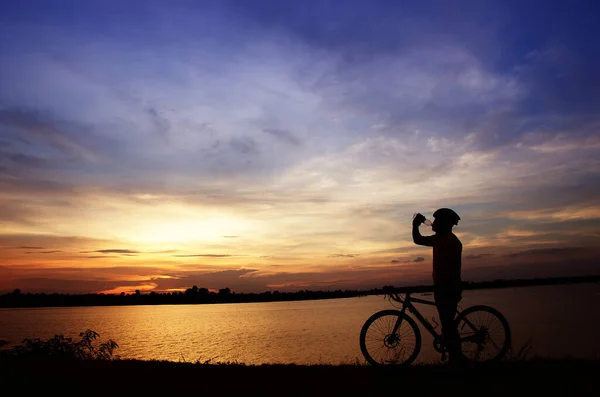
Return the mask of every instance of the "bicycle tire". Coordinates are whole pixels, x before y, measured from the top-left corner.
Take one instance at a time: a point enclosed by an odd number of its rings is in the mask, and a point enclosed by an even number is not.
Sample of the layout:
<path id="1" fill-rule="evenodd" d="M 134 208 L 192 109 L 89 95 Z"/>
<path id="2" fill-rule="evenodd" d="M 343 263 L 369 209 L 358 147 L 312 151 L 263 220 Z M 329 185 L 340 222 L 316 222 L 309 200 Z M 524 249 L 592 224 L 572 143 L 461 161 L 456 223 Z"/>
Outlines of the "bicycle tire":
<path id="1" fill-rule="evenodd" d="M 397 310 L 384 310 L 374 314 L 365 321 L 360 333 L 360 346 L 362 354 L 369 363 L 373 365 L 410 365 L 417 357 L 421 348 L 421 335 L 418 327 L 415 321 L 409 316 Z M 392 335 L 393 328 L 399 318 L 402 318 L 401 329 Z M 404 344 L 402 340 L 404 339 L 408 348 L 407 352 L 403 350 Z M 380 358 L 378 353 L 382 353 Z"/>
<path id="2" fill-rule="evenodd" d="M 509 350 L 511 345 L 511 333 L 510 328 L 506 319 L 498 310 L 489 306 L 481 305 L 477 305 L 468 308 L 461 312 L 457 317 L 455 321 L 461 340 L 461 349 L 463 358 L 473 362 L 481 363 L 497 361 L 503 358 Z M 484 349 L 490 347 L 489 351 L 484 352 Z"/>

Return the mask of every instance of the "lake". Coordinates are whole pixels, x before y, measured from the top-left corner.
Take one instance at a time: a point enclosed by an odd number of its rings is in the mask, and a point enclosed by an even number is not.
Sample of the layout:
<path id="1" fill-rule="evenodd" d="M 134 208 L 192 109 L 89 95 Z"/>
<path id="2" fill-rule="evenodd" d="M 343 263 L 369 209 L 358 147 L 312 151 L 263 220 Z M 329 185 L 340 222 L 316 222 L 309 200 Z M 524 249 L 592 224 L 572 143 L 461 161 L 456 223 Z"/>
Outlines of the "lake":
<path id="1" fill-rule="evenodd" d="M 177 305 L 8 309 L 0 309 L 0 339 L 16 343 L 27 337 L 49 338 L 58 333 L 74 337 L 81 331 L 89 329 L 99 332 L 101 340 L 113 339 L 120 345 L 116 352 L 121 358 L 146 359 L 195 362 L 200 361 L 224 362 L 233 361 L 248 364 L 278 363 L 315 364 L 365 363 L 359 348 L 359 334 L 364 321 L 376 311 L 393 308 L 381 295 L 356 298 L 286 302 L 198 305 Z M 490 305 L 501 311 L 510 323 L 515 351 L 526 345 L 531 346 L 531 354 L 547 357 L 600 358 L 600 283 L 465 291 L 461 303 L 462 308 L 477 304 Z M 421 327 L 423 346 L 417 362 L 439 362 L 439 354 L 434 351 L 431 336 Z M 430 320 L 437 313 L 433 306 L 418 305 L 419 310 Z"/>

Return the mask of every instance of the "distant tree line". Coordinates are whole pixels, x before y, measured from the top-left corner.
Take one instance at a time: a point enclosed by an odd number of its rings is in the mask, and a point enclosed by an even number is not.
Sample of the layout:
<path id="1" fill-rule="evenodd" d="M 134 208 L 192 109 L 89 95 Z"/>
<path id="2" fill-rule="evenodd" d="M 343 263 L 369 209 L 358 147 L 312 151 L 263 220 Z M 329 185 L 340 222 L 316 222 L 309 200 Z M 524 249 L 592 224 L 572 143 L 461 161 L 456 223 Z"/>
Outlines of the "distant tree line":
<path id="1" fill-rule="evenodd" d="M 137 305 L 182 304 L 248 303 L 253 302 L 264 302 L 310 300 L 357 297 L 371 295 L 380 295 L 388 293 L 405 293 L 409 292 L 420 293 L 433 291 L 433 286 L 427 285 L 396 287 L 390 285 L 368 290 L 356 290 L 312 291 L 304 290 L 293 292 L 268 291 L 260 293 L 236 293 L 227 288 L 220 289 L 216 292 L 194 286 L 182 292 L 173 292 L 159 293 L 155 292 L 143 293 L 138 289 L 132 294 L 95 294 L 22 293 L 20 289 L 16 289 L 11 293 L 0 295 L 0 308 L 39 307 L 74 306 L 104 306 Z M 508 280 L 499 280 L 479 282 L 463 282 L 463 290 L 506 288 L 579 283 L 600 282 L 600 274 L 591 276 L 543 278 Z"/>
<path id="2" fill-rule="evenodd" d="M 0 295 L 0 307 L 4 308 L 31 307 L 82 306 L 104 306 L 137 305 L 186 304 L 242 303 L 256 302 L 288 301 L 326 299 L 354 297 L 367 294 L 368 292 L 355 290 L 313 291 L 303 290 L 296 292 L 290 292 L 268 291 L 260 293 L 236 293 L 227 288 L 220 289 L 216 292 L 210 291 L 206 288 L 200 288 L 194 286 L 183 292 L 173 292 L 159 293 L 155 292 L 143 293 L 138 289 L 132 294 L 112 294 L 92 293 L 88 294 L 28 293 L 23 293 L 17 288 L 11 293 Z"/>
<path id="3" fill-rule="evenodd" d="M 571 284 L 578 283 L 589 283 L 600 282 L 600 275 L 589 275 L 587 276 L 563 277 L 520 279 L 509 280 L 501 279 L 490 281 L 466 282 L 462 282 L 462 290 L 490 289 L 509 288 L 525 287 L 551 285 Z M 434 287 L 431 285 L 421 285 L 419 286 L 405 286 L 401 287 L 385 286 L 382 289 L 374 291 L 382 291 L 376 294 L 384 293 L 382 294 L 396 293 L 400 294 L 405 293 L 420 293 L 433 292 Z"/>

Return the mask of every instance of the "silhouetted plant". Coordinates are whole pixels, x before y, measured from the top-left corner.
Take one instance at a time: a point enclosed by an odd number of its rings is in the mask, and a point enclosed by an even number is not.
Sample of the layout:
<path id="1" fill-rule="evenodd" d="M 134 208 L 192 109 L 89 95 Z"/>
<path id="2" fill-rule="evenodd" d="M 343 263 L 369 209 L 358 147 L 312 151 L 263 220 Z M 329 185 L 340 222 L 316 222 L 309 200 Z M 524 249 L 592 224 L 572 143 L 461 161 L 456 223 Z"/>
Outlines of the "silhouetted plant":
<path id="1" fill-rule="evenodd" d="M 532 358 L 533 351 L 532 342 L 531 340 L 528 340 L 522 347 L 515 351 L 512 346 L 508 353 L 503 359 L 503 361 L 510 362 L 520 362 L 528 360 Z"/>
<path id="2" fill-rule="evenodd" d="M 111 339 L 95 347 L 94 342 L 100 335 L 93 330 L 87 330 L 78 334 L 82 338 L 78 341 L 73 341 L 72 338 L 68 338 L 61 334 L 58 334 L 47 340 L 42 340 L 39 338 L 27 338 L 23 340 L 21 344 L 7 349 L 0 350 L 0 357 L 52 358 L 86 360 L 111 360 L 119 357 L 113 357 L 114 351 L 119 345 Z M 1 346 L 6 344 L 0 343 Z"/>

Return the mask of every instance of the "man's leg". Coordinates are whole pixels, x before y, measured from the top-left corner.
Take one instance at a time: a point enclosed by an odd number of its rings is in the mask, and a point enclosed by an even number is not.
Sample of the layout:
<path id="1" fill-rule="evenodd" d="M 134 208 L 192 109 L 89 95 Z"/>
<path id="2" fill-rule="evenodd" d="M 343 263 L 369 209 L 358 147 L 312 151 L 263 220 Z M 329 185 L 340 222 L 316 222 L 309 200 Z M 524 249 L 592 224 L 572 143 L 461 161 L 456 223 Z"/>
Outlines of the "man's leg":
<path id="1" fill-rule="evenodd" d="M 460 338 L 454 321 L 458 304 L 461 298 L 460 294 L 445 292 L 439 292 L 434 295 L 439 315 L 442 328 L 442 332 L 444 343 L 448 351 L 450 360 L 453 361 L 460 358 Z"/>

